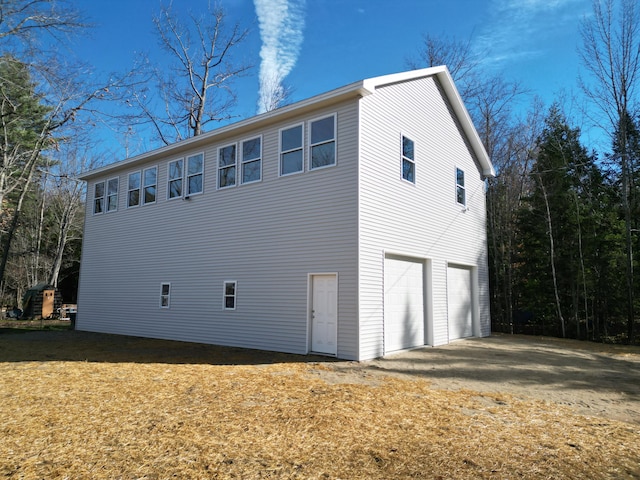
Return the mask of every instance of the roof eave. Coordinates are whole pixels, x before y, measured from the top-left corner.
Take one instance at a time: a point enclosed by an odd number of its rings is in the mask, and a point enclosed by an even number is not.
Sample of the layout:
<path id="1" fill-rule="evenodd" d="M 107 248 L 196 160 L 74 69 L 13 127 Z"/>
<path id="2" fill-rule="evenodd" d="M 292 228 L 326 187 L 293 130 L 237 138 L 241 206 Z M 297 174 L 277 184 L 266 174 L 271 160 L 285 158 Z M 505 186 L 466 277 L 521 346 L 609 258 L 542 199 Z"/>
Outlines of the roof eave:
<path id="1" fill-rule="evenodd" d="M 227 125 L 195 137 L 187 139 L 102 167 L 81 174 L 79 178 L 85 181 L 109 171 L 125 167 L 131 164 L 195 148 L 216 138 L 221 138 L 230 134 L 238 134 L 245 130 L 270 124 L 304 112 L 333 104 L 347 99 L 361 97 L 374 93 L 377 87 L 424 77 L 437 76 L 480 164 L 484 178 L 495 177 L 495 171 L 493 166 L 448 70 L 446 66 L 438 66 L 422 69 L 375 77 L 356 82 L 287 106 Z"/>
<path id="2" fill-rule="evenodd" d="M 450 103 L 459 120 L 463 130 L 479 162 L 482 169 L 482 174 L 484 178 L 491 178 L 496 176 L 492 162 L 475 127 L 468 111 L 458 91 L 448 70 L 445 67 L 437 76 L 450 101 Z"/>
<path id="3" fill-rule="evenodd" d="M 151 151 L 82 173 L 78 178 L 85 181 L 111 170 L 123 168 L 131 164 L 177 152 L 189 149 L 193 149 L 214 139 L 233 133 L 234 134 L 285 119 L 290 116 L 297 115 L 306 111 L 324 107 L 352 98 L 356 98 L 372 94 L 373 90 L 368 89 L 364 81 L 359 81 L 325 93 L 270 111 L 216 129 Z"/>
<path id="4" fill-rule="evenodd" d="M 437 66 L 427 68 L 377 77 L 368 79 L 363 81 L 363 86 L 373 92 L 377 87 L 436 75 L 462 127 L 463 131 L 467 137 L 472 149 L 480 164 L 483 177 L 487 178 L 496 176 L 494 168 L 469 114 L 450 74 L 446 66 Z"/>

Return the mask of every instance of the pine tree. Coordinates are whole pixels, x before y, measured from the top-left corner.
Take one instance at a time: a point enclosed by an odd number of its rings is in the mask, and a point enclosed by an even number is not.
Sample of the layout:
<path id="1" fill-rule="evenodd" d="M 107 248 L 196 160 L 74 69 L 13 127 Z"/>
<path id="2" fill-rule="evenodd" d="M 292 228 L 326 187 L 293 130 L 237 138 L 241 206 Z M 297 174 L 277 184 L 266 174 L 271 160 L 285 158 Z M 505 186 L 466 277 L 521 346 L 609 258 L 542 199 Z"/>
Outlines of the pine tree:
<path id="1" fill-rule="evenodd" d="M 48 113 L 52 110 L 42 103 L 28 69 L 25 64 L 10 56 L 2 56 L 0 60 L 0 126 L 1 130 L 0 145 L 0 214 L 5 213 L 5 206 L 8 217 L 2 219 L 2 224 L 7 226 L 2 232 L 2 253 L 0 263 L 0 292 L 4 292 L 4 275 L 14 237 L 19 224 L 19 219 L 30 187 L 37 172 L 38 165 L 42 163 L 42 154 L 52 143 Z"/>
<path id="2" fill-rule="evenodd" d="M 531 171 L 532 190 L 519 217 L 519 228 L 521 241 L 518 296 L 524 304 L 520 308 L 534 311 L 539 323 L 550 328 L 549 332 L 566 336 L 583 335 L 592 323 L 593 307 L 591 303 L 595 286 L 593 267 L 596 252 L 600 251 L 598 246 L 599 236 L 592 234 L 601 230 L 597 220 L 603 217 L 602 193 L 604 188 L 603 178 L 595 162 L 595 156 L 589 154 L 579 141 L 579 129 L 571 128 L 558 106 L 554 105 L 548 114 L 543 132 L 538 141 L 536 159 Z"/>

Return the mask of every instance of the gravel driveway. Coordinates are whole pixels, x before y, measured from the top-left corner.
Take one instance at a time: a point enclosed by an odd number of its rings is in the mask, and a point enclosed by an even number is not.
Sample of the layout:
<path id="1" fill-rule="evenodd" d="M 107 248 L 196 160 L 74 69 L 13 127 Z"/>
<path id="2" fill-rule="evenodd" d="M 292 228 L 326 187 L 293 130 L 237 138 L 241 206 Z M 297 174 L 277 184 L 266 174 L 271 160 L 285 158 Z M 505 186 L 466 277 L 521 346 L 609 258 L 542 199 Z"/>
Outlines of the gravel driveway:
<path id="1" fill-rule="evenodd" d="M 559 403 L 570 407 L 580 414 L 640 424 L 640 347 L 632 347 L 517 335 L 495 335 L 490 337 L 469 339 L 434 348 L 429 347 L 396 354 L 368 362 L 338 362 L 330 364 L 336 381 L 348 381 L 347 377 L 358 378 L 363 382 L 379 374 L 419 376 L 430 381 L 435 388 L 457 390 L 462 389 L 486 392 L 510 394 L 523 399 L 536 399 Z"/>

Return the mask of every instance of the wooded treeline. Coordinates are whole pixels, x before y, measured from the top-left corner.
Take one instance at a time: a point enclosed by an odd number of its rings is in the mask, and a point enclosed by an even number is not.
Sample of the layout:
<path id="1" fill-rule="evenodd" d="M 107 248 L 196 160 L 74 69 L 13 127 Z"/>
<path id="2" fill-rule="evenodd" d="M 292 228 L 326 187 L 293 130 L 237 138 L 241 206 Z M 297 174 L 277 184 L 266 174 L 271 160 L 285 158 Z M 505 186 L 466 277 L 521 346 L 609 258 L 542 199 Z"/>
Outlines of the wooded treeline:
<path id="1" fill-rule="evenodd" d="M 154 26 L 163 54 L 162 69 L 145 55 L 137 58 L 131 68 L 120 73 L 102 74 L 95 72 L 94 66 L 79 62 L 68 53 L 90 27 L 77 8 L 79 3 L 72 0 L 1 0 L 0 6 L 0 301 L 2 306 L 19 308 L 25 291 L 40 282 L 59 287 L 64 302 L 76 303 L 84 209 L 84 184 L 76 178 L 82 172 L 119 158 L 99 144 L 99 133 L 103 128 L 119 132 L 127 156 L 146 140 L 165 145 L 203 132 L 206 125 L 230 119 L 235 102 L 231 81 L 249 71 L 250 66 L 234 60 L 234 54 L 248 33 L 237 24 L 229 26 L 222 8 L 211 6 L 205 11 L 181 16 L 174 12 L 171 3 L 160 7 L 158 15 L 148 22 Z M 140 132 L 145 129 L 150 138 L 142 140 Z"/>
<path id="2" fill-rule="evenodd" d="M 576 338 L 613 341 L 638 341 L 637 317 L 640 289 L 636 275 L 640 244 L 640 115 L 636 94 L 640 64 L 640 13 L 634 0 L 595 0 L 592 14 L 581 25 L 583 45 L 579 48 L 585 75 L 579 82 L 587 107 L 581 114 L 608 139 L 609 147 L 600 153 L 582 143 L 580 131 L 565 109 L 566 102 L 559 101 L 550 106 L 544 106 L 534 99 L 523 115 L 514 115 L 514 107 L 529 95 L 516 83 L 482 75 L 468 44 L 425 38 L 425 51 L 431 51 L 433 63 L 448 63 L 447 56 L 452 57 L 453 65 L 464 65 L 461 91 L 497 172 L 497 177 L 487 181 L 487 206 L 492 325 L 494 331 L 551 335 Z"/>
<path id="3" fill-rule="evenodd" d="M 474 49 L 472 42 L 426 35 L 418 59 L 408 62 L 411 67 L 447 64 L 497 172 L 496 178 L 487 179 L 487 226 L 489 257 L 492 327 L 494 331 L 550 335 L 608 341 L 638 341 L 637 314 L 639 308 L 640 286 L 636 276 L 640 244 L 640 115 L 637 93 L 640 70 L 640 11 L 634 0 L 594 0 L 592 15 L 586 16 L 581 25 L 582 43 L 578 52 L 582 60 L 583 74 L 578 80 L 580 100 L 560 98 L 552 105 L 544 105 L 518 82 L 490 72 L 483 60 L 487 55 Z M 608 143 L 608 147 L 596 149 L 583 143 L 577 119 L 597 130 Z M 576 116 L 575 103 L 586 105 Z"/>
<path id="4" fill-rule="evenodd" d="M 552 335 L 601 340 L 632 341 L 639 336 L 635 319 L 640 308 L 640 284 L 636 278 L 640 245 L 640 114 L 636 95 L 640 62 L 640 14 L 634 0 L 594 0 L 592 13 L 581 24 L 583 75 L 578 81 L 585 109 L 577 112 L 564 98 L 546 106 L 516 80 L 492 72 L 484 62 L 487 53 L 475 50 L 472 42 L 425 34 L 418 59 L 407 62 L 414 68 L 447 64 L 498 174 L 487 182 L 487 222 L 493 329 L 497 331 Z M 77 173 L 106 162 L 93 133 L 97 125 L 107 125 L 119 132 L 127 154 L 144 126 L 157 145 L 196 135 L 234 116 L 233 78 L 250 73 L 250 64 L 234 61 L 248 32 L 228 20 L 219 7 L 183 18 L 166 5 L 150 23 L 155 25 L 165 62 L 160 70 L 147 57 L 139 58 L 132 70 L 116 75 L 86 75 L 92 66 L 70 62 L 55 46 L 88 28 L 70 0 L 6 0 L 0 3 L 0 152 L 0 291 L 3 305 L 18 305 L 25 290 L 40 281 L 60 286 L 66 301 L 74 302 L 80 255 L 84 192 Z M 601 132 L 608 147 L 585 145 L 577 125 L 587 123 Z M 268 102 L 274 109 L 289 99 L 277 97 Z"/>

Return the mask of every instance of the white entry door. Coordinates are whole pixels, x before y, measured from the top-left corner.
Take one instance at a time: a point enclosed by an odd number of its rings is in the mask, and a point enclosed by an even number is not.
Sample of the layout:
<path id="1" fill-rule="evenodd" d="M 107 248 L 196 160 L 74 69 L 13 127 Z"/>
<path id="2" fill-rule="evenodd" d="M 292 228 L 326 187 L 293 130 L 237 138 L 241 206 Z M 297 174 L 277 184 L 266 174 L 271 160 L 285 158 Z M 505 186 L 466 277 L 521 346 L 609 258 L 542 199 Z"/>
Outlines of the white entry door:
<path id="1" fill-rule="evenodd" d="M 312 305 L 311 318 L 311 349 L 313 352 L 333 355 L 337 355 L 337 276 L 333 274 L 323 274 L 321 275 L 312 275 L 311 280 Z"/>
<path id="2" fill-rule="evenodd" d="M 450 266 L 447 269 L 448 325 L 449 323 L 449 341 L 473 336 L 472 316 L 471 270 L 467 268 Z"/>

